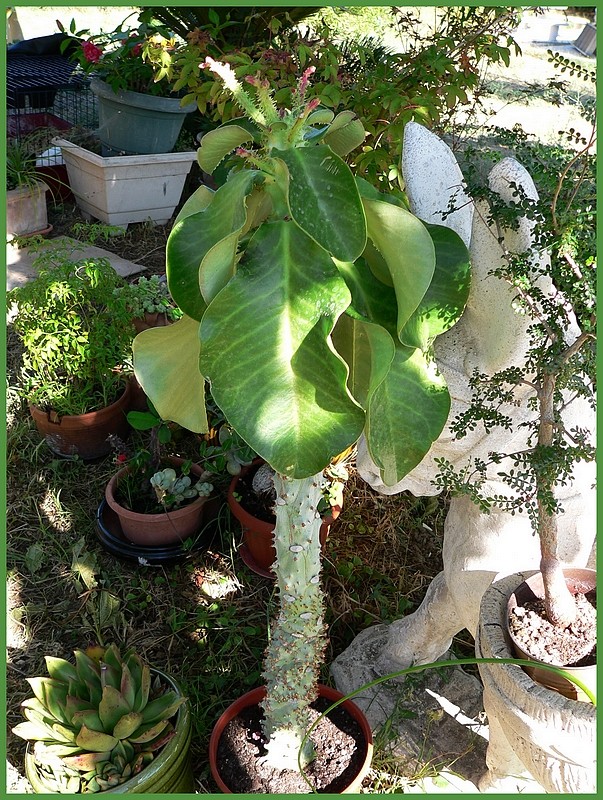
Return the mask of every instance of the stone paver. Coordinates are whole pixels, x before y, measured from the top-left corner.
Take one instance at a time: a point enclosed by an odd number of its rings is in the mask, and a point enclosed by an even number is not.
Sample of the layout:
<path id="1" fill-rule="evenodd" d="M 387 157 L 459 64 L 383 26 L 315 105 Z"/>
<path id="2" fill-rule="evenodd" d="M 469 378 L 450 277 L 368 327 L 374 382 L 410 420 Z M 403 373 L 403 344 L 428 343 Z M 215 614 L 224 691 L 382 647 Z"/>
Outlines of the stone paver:
<path id="1" fill-rule="evenodd" d="M 118 274 L 125 277 L 141 272 L 145 269 L 144 265 L 132 262 L 99 247 L 87 245 L 70 237 L 60 236 L 45 241 L 41 247 L 45 249 L 64 244 L 73 243 L 74 249 L 74 259 L 79 260 L 85 258 L 108 258 L 110 262 Z M 8 243 L 6 247 L 7 261 L 7 290 L 23 284 L 37 273 L 33 263 L 38 253 L 27 247 L 23 248 L 17 248 Z"/>

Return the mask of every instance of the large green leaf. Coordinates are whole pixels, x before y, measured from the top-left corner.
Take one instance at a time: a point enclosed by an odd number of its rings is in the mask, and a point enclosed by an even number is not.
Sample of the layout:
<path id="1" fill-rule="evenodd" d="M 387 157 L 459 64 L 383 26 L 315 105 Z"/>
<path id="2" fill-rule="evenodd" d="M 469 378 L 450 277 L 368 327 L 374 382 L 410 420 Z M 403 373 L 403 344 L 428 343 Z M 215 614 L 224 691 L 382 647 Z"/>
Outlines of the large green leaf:
<path id="1" fill-rule="evenodd" d="M 175 302 L 188 316 L 200 321 L 206 307 L 206 300 L 202 297 L 200 270 L 205 272 L 204 284 L 215 290 L 220 283 L 225 284 L 234 270 L 234 258 L 236 251 L 236 239 L 246 222 L 246 198 L 261 173 L 247 169 L 236 174 L 214 194 L 209 205 L 203 210 L 185 217 L 175 224 L 169 237 L 166 250 L 166 270 L 170 291 Z M 231 236 L 230 258 L 225 261 L 223 251 L 216 260 L 210 255 L 207 264 L 203 264 L 204 259 L 216 244 Z"/>
<path id="2" fill-rule="evenodd" d="M 337 259 L 344 261 L 353 261 L 362 254 L 366 241 L 366 220 L 354 178 L 346 163 L 325 144 L 310 147 L 296 148 L 284 151 L 274 150 L 273 155 L 285 163 L 289 174 L 288 200 L 291 216 L 303 231 Z"/>
<path id="3" fill-rule="evenodd" d="M 354 149 L 362 144 L 366 136 L 366 132 L 361 122 L 353 111 L 342 111 L 335 118 L 331 124 L 329 130 L 324 138 L 324 142 L 339 156 L 344 157 Z"/>
<path id="4" fill-rule="evenodd" d="M 434 243 L 436 256 L 436 266 L 432 281 L 422 300 L 400 334 L 400 339 L 405 345 L 426 350 L 435 337 L 448 330 L 457 322 L 464 310 L 469 293 L 471 276 L 469 253 L 461 238 L 452 230 L 443 226 L 425 224 Z"/>
<path id="5" fill-rule="evenodd" d="M 199 370 L 199 323 L 186 315 L 171 325 L 144 330 L 133 341 L 133 360 L 136 377 L 163 420 L 171 420 L 194 432 L 208 432 L 205 404 L 205 381 Z"/>
<path id="6" fill-rule="evenodd" d="M 237 147 L 254 139 L 248 131 L 235 124 L 228 126 L 222 126 L 207 133 L 202 137 L 197 154 L 197 160 L 202 170 L 211 174 L 220 163 L 222 159 Z"/>
<path id="7" fill-rule="evenodd" d="M 337 351 L 345 360 L 349 368 L 348 387 L 352 395 L 361 406 L 366 409 L 371 395 L 387 374 L 395 351 L 395 343 L 389 333 L 381 326 L 351 316 L 345 312 L 338 320 L 333 333 L 333 342 Z"/>
<path id="8" fill-rule="evenodd" d="M 336 266 L 344 279 L 352 296 L 352 302 L 347 312 L 353 316 L 379 325 L 387 330 L 393 338 L 397 338 L 397 301 L 395 292 L 392 287 L 387 286 L 377 279 L 367 265 L 364 258 L 360 258 L 355 262 L 347 262 L 335 261 Z"/>
<path id="9" fill-rule="evenodd" d="M 281 473 L 300 478 L 319 473 L 334 456 L 355 442 L 363 428 L 364 414 L 346 390 L 347 368 L 330 343 L 330 334 L 337 319 L 350 303 L 350 294 L 329 255 L 291 221 L 279 221 L 262 225 L 251 240 L 235 276 L 209 306 L 201 325 L 201 368 L 211 382 L 212 394 L 229 421 L 247 443 Z"/>
<path id="10" fill-rule="evenodd" d="M 419 304 L 429 287 L 435 269 L 435 248 L 431 237 L 424 224 L 412 214 L 401 207 L 377 200 L 362 198 L 366 214 L 368 234 L 389 269 L 396 295 L 398 308 L 397 328 L 398 336 Z"/>
<path id="11" fill-rule="evenodd" d="M 209 206 L 213 198 L 215 191 L 204 185 L 200 185 L 187 199 L 180 210 L 175 220 L 175 224 L 186 217 L 198 212 L 202 211 Z"/>
<path id="12" fill-rule="evenodd" d="M 393 485 L 398 482 L 421 461 L 440 434 L 446 422 L 450 408 L 450 397 L 443 377 L 438 373 L 434 362 L 430 360 L 419 350 L 413 350 L 399 344 L 387 375 L 370 398 L 365 431 L 369 453 L 381 472 L 381 478 L 386 485 Z"/>

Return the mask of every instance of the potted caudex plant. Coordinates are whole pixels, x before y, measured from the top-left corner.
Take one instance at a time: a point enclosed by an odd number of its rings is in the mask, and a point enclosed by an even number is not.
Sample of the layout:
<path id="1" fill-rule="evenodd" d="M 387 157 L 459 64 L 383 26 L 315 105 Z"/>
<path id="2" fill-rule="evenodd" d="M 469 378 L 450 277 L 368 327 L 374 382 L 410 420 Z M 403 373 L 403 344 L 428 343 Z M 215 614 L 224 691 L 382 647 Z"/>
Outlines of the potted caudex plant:
<path id="1" fill-rule="evenodd" d="M 508 165 L 515 190 L 512 202 L 505 206 L 491 198 L 492 220 L 503 230 L 512 230 L 522 218 L 536 220 L 531 229 L 531 247 L 519 252 L 504 251 L 502 264 L 492 274 L 510 284 L 515 291 L 514 306 L 529 322 L 529 349 L 523 356 L 523 362 L 492 375 L 477 372 L 471 377 L 472 401 L 467 410 L 457 416 L 451 426 L 458 438 L 482 424 L 489 433 L 499 427 L 511 431 L 517 423 L 509 409 L 514 405 L 528 411 L 517 415 L 524 433 L 517 449 L 491 452 L 488 459 L 480 459 L 456 469 L 445 459 L 440 460 L 439 484 L 468 495 L 486 513 L 494 508 L 513 513 L 524 510 L 540 543 L 540 571 L 521 582 L 508 598 L 507 627 L 517 655 L 571 669 L 594 689 L 596 677 L 596 613 L 595 609 L 596 571 L 564 567 L 560 549 L 559 518 L 564 509 L 558 490 L 590 477 L 585 471 L 580 479 L 575 468 L 593 461 L 595 329 L 595 274 L 590 264 L 594 244 L 583 230 L 584 222 L 567 212 L 564 220 L 558 208 L 568 170 L 555 172 L 551 201 L 531 195 L 521 183 L 521 166 Z M 536 666 L 525 669 L 533 678 L 573 699 L 587 699 L 569 682 Z M 572 184 L 569 209 L 581 199 Z M 491 481 L 495 474 L 499 490 L 494 494 Z M 581 156 L 588 159 L 588 147 Z"/>
<path id="2" fill-rule="evenodd" d="M 126 418 L 130 400 L 131 346 L 134 330 L 125 303 L 115 297 L 114 290 L 124 283 L 107 259 L 78 259 L 73 246 L 66 244 L 42 250 L 34 261 L 39 275 L 7 293 L 7 304 L 15 313 L 11 324 L 23 343 L 21 389 L 38 429 L 52 450 L 61 455 L 93 459 L 107 454 L 111 449 L 106 437 L 111 433 L 127 438 L 129 428 Z"/>
<path id="3" fill-rule="evenodd" d="M 176 681 L 171 677 L 145 663 L 137 653 L 130 649 L 122 655 L 115 645 L 75 651 L 75 663 L 52 656 L 45 656 L 48 676 L 27 678 L 35 695 L 23 701 L 22 708 L 26 721 L 13 727 L 13 733 L 29 741 L 24 761 L 27 776 L 36 794 L 68 793 L 193 793 L 194 785 L 189 753 L 192 730 L 192 720 L 188 703 Z"/>
<path id="4" fill-rule="evenodd" d="M 228 66 L 206 59 L 206 66 L 218 75 L 247 116 L 204 135 L 197 157 L 202 169 L 210 174 L 234 150 L 233 169 L 215 192 L 201 186 L 182 208 L 167 243 L 167 276 L 170 290 L 184 317 L 170 326 L 143 331 L 133 345 L 135 373 L 160 415 L 194 431 L 207 431 L 204 391 L 207 378 L 213 399 L 234 429 L 274 470 L 276 575 L 280 604 L 264 663 L 264 684 L 247 704 L 261 702 L 264 716 L 254 764 L 275 774 L 253 791 L 305 791 L 309 788 L 300 771 L 317 770 L 316 739 L 302 742 L 309 727 L 325 641 L 318 510 L 327 466 L 363 434 L 387 482 L 395 482 L 421 459 L 445 424 L 451 399 L 431 357 L 431 340 L 454 324 L 463 311 L 469 284 L 468 254 L 460 238 L 452 230 L 424 224 L 408 211 L 402 198 L 385 195 L 355 176 L 342 159 L 364 141 L 364 128 L 352 112 L 333 113 L 305 96 L 312 68 L 299 79 L 293 109 L 277 108 L 266 83 L 249 77 L 250 89 L 244 89 Z M 223 791 L 248 791 L 221 774 L 214 758 L 225 738 L 215 735 L 210 746 L 213 774 Z M 371 746 L 365 742 L 360 749 L 367 756 Z"/>

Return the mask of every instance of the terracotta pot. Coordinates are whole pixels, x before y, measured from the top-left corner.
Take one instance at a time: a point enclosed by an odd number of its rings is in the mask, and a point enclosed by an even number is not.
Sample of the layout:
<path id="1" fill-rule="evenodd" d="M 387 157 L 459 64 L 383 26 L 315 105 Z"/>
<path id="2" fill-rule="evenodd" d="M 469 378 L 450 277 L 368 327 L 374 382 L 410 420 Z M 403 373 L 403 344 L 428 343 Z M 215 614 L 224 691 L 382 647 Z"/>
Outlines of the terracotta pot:
<path id="1" fill-rule="evenodd" d="M 61 417 L 54 411 L 46 412 L 31 403 L 29 409 L 38 430 L 54 453 L 67 457 L 78 456 L 84 460 L 94 459 L 107 455 L 111 450 L 111 446 L 107 438 L 111 433 L 123 439 L 127 438 L 130 428 L 125 415 L 130 410 L 131 386 L 129 380 L 121 397 L 111 405 L 101 410 L 78 415 L 66 415 Z"/>
<path id="2" fill-rule="evenodd" d="M 244 542 L 240 549 L 241 556 L 251 570 L 264 577 L 274 577 L 271 567 L 276 559 L 276 553 L 273 543 L 274 524 L 259 519 L 248 512 L 236 499 L 234 495 L 237 491 L 238 482 L 241 477 L 247 474 L 254 465 L 241 469 L 241 474 L 232 478 L 227 494 L 227 502 L 232 513 L 241 525 Z M 331 514 L 322 518 L 323 522 L 320 528 L 320 540 L 323 547 L 327 539 L 331 524 L 336 520 L 341 511 L 341 506 L 333 506 Z"/>
<path id="3" fill-rule="evenodd" d="M 134 317 L 132 320 L 136 331 L 139 333 L 150 328 L 157 327 L 163 327 L 172 324 L 170 320 L 165 312 L 152 312 L 154 313 L 145 312 L 142 317 Z"/>
<path id="4" fill-rule="evenodd" d="M 201 526 L 205 503 L 209 498 L 201 497 L 182 507 L 166 512 L 154 514 L 147 514 L 135 512 L 121 506 L 115 496 L 120 479 L 128 473 L 131 468 L 125 467 L 114 475 L 106 486 L 105 497 L 107 504 L 118 516 L 122 531 L 127 540 L 139 545 L 156 546 L 167 545 L 184 541 L 197 532 Z M 171 457 L 165 460 L 175 467 L 185 462 L 183 458 Z M 191 467 L 191 474 L 199 478 L 204 470 L 194 463 Z"/>
<path id="5" fill-rule="evenodd" d="M 534 666 L 535 667 L 524 667 L 525 672 L 535 681 L 548 688 L 557 691 L 567 698 L 586 702 L 590 702 L 586 694 L 570 681 L 554 672 Z M 514 608 L 532 600 L 545 598 L 541 572 L 537 572 L 521 583 L 510 596 L 507 607 L 507 621 Z M 596 588 L 596 572 L 590 569 L 566 568 L 563 572 L 567 586 L 572 594 L 589 592 Z M 574 667 L 564 667 L 565 671 L 575 676 L 596 694 L 596 681 L 597 671 L 596 664 L 588 666 Z M 512 642 L 515 655 L 539 663 L 533 656 L 522 648 L 510 629 L 507 629 Z"/>
<path id="6" fill-rule="evenodd" d="M 192 736 L 192 717 L 188 701 L 179 707 L 174 725 L 175 731 L 174 735 L 148 766 L 135 776 L 124 783 L 102 793 L 175 794 L 192 794 L 195 790 L 195 786 L 190 757 L 190 747 Z M 38 771 L 34 757 L 28 745 L 25 758 L 25 768 L 27 777 L 36 794 L 54 794 Z M 183 692 L 175 679 L 152 667 L 151 673 L 159 676 L 181 697 Z"/>
<path id="7" fill-rule="evenodd" d="M 42 181 L 37 181 L 31 186 L 22 186 L 8 191 L 6 195 L 7 218 L 7 234 L 10 239 L 14 236 L 29 237 L 36 235 L 45 235 L 52 230 L 52 225 L 48 224 L 46 197 L 48 186 Z"/>
<path id="8" fill-rule="evenodd" d="M 501 776 L 515 776 L 527 771 L 548 793 L 587 794 L 596 792 L 596 770 L 597 717 L 596 710 L 591 704 L 572 700 L 535 682 L 522 668 L 511 664 L 479 664 L 479 670 L 484 688 L 483 701 L 489 724 L 489 742 L 486 759 L 489 770 L 478 783 L 480 791 L 499 790 L 497 782 Z M 534 572 L 513 574 L 495 580 L 482 596 L 479 623 L 476 635 L 476 656 L 486 658 L 515 658 L 507 626 L 509 597 Z"/>
<path id="9" fill-rule="evenodd" d="M 227 793 L 233 793 L 222 778 L 217 757 L 219 742 L 226 725 L 244 709 L 257 705 L 263 700 L 266 694 L 266 688 L 262 686 L 248 692 L 239 698 L 226 709 L 215 724 L 210 738 L 209 749 L 209 760 L 211 772 L 214 779 L 222 792 Z M 363 712 L 349 699 L 340 705 L 360 726 L 366 743 L 366 750 L 361 768 L 340 793 L 358 793 L 363 780 L 370 768 L 373 750 L 372 731 L 367 719 Z M 319 683 L 318 688 L 319 697 L 323 698 L 332 703 L 345 696 L 337 690 Z"/>

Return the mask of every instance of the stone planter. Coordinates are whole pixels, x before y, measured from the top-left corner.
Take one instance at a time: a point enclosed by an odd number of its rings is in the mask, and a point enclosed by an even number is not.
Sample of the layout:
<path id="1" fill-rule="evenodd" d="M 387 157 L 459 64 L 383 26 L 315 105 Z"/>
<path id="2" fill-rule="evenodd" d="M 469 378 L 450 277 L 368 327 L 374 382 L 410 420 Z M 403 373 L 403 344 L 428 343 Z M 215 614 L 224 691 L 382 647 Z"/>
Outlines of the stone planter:
<path id="1" fill-rule="evenodd" d="M 186 177 L 196 156 L 194 151 L 179 153 L 102 157 L 63 139 L 55 139 L 54 144 L 60 146 L 67 169 L 70 185 L 78 206 L 86 214 L 108 224 L 121 226 L 149 220 L 156 224 L 167 224 L 180 200 Z"/>
<path id="2" fill-rule="evenodd" d="M 7 235 L 10 239 L 15 236 L 24 236 L 43 235 L 49 232 L 52 228 L 48 223 L 46 200 L 47 185 L 41 181 L 37 181 L 31 187 L 23 186 L 8 191 L 6 196 L 7 212 Z"/>
<path id="3" fill-rule="evenodd" d="M 177 97 L 160 97 L 132 91 L 123 91 L 115 92 L 106 82 L 94 77 L 90 86 L 92 92 L 97 96 L 99 109 L 99 126 L 97 133 L 100 139 L 104 156 L 170 153 L 174 148 L 186 115 L 197 109 L 194 103 L 183 107 Z"/>
<path id="4" fill-rule="evenodd" d="M 536 683 L 519 666 L 485 664 L 478 667 L 484 687 L 483 699 L 489 725 L 489 743 L 486 759 L 489 771 L 480 783 L 480 790 L 499 787 L 504 791 L 504 782 L 507 776 L 528 773 L 549 793 L 584 794 L 596 792 L 596 710 L 591 704 L 569 699 Z M 476 653 L 478 657 L 513 658 L 514 654 L 506 623 L 509 598 L 519 585 L 534 573 L 516 573 L 494 582 L 482 597 L 479 626 L 476 637 Z"/>

